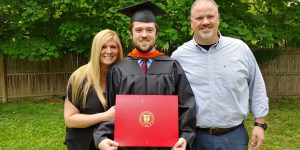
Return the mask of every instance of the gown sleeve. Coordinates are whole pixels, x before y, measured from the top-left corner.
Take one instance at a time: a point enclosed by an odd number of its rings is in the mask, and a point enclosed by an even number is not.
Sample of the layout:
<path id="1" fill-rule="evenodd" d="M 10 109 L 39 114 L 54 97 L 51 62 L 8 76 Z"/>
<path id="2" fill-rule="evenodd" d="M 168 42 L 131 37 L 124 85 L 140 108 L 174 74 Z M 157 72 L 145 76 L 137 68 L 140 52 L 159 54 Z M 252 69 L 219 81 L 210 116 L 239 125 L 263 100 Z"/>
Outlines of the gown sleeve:
<path id="1" fill-rule="evenodd" d="M 191 149 L 195 137 L 196 123 L 196 110 L 195 106 L 196 106 L 195 98 L 187 78 L 185 74 L 183 69 L 177 61 L 176 60 L 174 64 L 175 74 L 175 91 L 178 95 L 179 101 L 179 121 L 180 137 L 183 137 L 187 142 L 187 148 Z"/>

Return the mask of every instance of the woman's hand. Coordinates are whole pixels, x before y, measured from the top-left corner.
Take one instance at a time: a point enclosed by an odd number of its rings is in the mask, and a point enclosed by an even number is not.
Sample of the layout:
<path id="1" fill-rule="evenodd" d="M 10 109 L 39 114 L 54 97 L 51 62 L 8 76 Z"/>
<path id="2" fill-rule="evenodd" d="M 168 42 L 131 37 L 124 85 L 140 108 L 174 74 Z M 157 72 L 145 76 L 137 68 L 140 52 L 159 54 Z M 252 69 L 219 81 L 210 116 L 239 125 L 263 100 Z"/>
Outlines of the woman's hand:
<path id="1" fill-rule="evenodd" d="M 106 121 L 114 121 L 115 113 L 115 106 L 112 106 L 110 109 L 105 112 L 106 117 Z"/>

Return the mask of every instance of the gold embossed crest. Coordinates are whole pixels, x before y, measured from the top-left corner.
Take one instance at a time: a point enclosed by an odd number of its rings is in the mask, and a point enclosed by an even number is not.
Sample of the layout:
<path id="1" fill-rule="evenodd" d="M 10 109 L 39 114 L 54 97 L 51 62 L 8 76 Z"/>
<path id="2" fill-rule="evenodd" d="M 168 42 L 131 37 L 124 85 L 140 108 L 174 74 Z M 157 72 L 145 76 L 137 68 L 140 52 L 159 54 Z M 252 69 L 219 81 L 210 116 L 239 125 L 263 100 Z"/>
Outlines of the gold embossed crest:
<path id="1" fill-rule="evenodd" d="M 148 111 L 142 111 L 144 112 L 140 113 L 139 118 L 139 122 L 141 126 L 146 127 L 151 127 L 153 124 L 155 120 L 155 118 L 152 112 Z"/>

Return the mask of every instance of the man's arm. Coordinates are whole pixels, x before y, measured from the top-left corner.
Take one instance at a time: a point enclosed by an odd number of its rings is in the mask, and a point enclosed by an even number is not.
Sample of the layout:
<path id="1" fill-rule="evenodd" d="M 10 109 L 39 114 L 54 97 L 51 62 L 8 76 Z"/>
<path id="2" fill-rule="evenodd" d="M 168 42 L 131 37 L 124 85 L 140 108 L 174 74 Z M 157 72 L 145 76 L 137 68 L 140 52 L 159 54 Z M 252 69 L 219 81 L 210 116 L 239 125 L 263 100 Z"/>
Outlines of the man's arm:
<path id="1" fill-rule="evenodd" d="M 253 128 L 251 142 L 252 150 L 255 150 L 259 148 L 263 143 L 265 139 L 264 133 L 264 129 L 262 127 L 258 126 L 254 126 Z M 265 124 L 265 118 L 263 117 L 259 118 L 257 118 L 256 117 L 255 122 L 262 124 Z"/>
<path id="2" fill-rule="evenodd" d="M 174 66 L 176 71 L 175 74 L 175 81 L 176 79 L 175 87 L 175 91 L 178 96 L 179 100 L 179 123 L 180 137 L 185 139 L 188 147 L 189 146 L 191 149 L 195 136 L 196 116 L 196 112 L 195 108 L 196 104 L 193 92 L 182 68 L 179 63 L 175 60 Z"/>
<path id="3" fill-rule="evenodd" d="M 248 47 L 246 47 L 248 59 L 247 61 L 249 65 L 248 67 L 249 69 L 249 76 L 250 74 L 249 82 L 249 97 L 251 109 L 254 116 L 256 118 L 255 121 L 261 124 L 264 124 L 266 119 L 265 118 L 267 115 L 269 111 L 268 97 L 267 97 L 265 84 L 260 70 L 254 56 L 251 51 Z M 253 128 L 251 140 L 252 149 L 255 150 L 259 148 L 263 144 L 265 137 L 263 128 L 258 126 L 254 126 Z"/>
<path id="4" fill-rule="evenodd" d="M 101 150 L 117 150 L 119 145 L 118 143 L 112 140 L 108 139 L 105 139 L 99 143 L 97 148 Z"/>
<path id="5" fill-rule="evenodd" d="M 96 128 L 93 134 L 94 138 L 94 141 L 97 148 L 99 144 L 99 143 L 106 139 L 112 139 L 114 138 L 113 134 L 114 136 L 114 122 L 103 122 L 97 127 L 99 128 Z"/>

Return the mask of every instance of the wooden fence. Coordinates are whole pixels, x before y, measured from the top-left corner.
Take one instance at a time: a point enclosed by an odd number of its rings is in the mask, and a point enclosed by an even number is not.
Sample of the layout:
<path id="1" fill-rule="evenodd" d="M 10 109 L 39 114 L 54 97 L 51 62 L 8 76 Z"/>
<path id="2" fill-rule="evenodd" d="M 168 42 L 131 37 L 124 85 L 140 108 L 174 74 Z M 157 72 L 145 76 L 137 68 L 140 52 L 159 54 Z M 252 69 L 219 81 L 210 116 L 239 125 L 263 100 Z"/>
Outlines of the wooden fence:
<path id="1" fill-rule="evenodd" d="M 5 102 L 10 98 L 27 97 L 42 97 L 59 95 L 63 95 L 65 91 L 67 82 L 72 72 L 82 65 L 87 63 L 88 59 L 78 54 L 69 54 L 62 58 L 56 59 L 52 59 L 48 61 L 44 62 L 35 62 L 17 59 L 14 59 L 10 57 L 5 57 L 5 59 L 0 62 L 0 84 L 2 101 Z"/>
<path id="2" fill-rule="evenodd" d="M 82 55 L 74 54 L 70 54 L 59 59 L 55 59 L 45 62 L 34 62 L 6 57 L 4 60 L 0 61 L 0 96 L 3 102 L 7 102 L 7 99 L 22 97 L 42 97 L 58 95 L 64 95 L 65 90 L 68 79 L 72 72 L 80 66 L 87 63 L 88 59 L 83 57 Z M 260 66 L 266 83 L 268 95 L 270 97 L 300 98 L 300 50 L 294 49 L 286 49 L 282 51 L 281 56 L 277 59 L 269 62 Z"/>
<path id="3" fill-rule="evenodd" d="M 300 49 L 286 49 L 281 51 L 281 53 L 280 57 L 267 63 L 260 66 L 263 75 L 265 80 L 268 94 L 269 97 L 278 98 L 300 98 Z"/>

